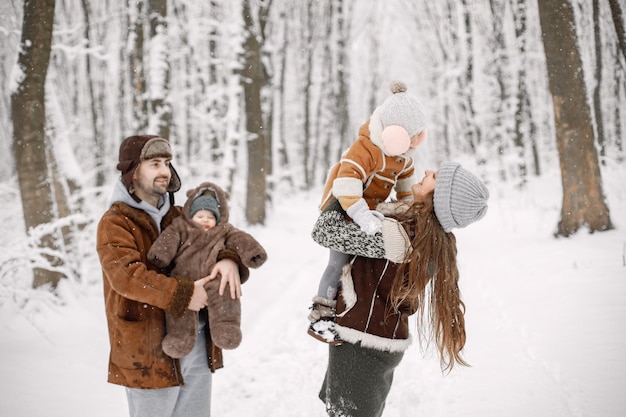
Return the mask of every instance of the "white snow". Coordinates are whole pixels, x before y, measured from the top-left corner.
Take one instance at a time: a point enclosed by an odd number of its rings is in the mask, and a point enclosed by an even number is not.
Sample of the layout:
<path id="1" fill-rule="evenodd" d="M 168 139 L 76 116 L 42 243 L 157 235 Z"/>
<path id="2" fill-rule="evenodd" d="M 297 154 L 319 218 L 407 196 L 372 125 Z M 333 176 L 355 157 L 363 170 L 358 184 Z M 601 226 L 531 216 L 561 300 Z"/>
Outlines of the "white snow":
<path id="1" fill-rule="evenodd" d="M 457 367 L 448 375 L 442 375 L 434 353 L 413 344 L 399 366 L 387 404 L 386 416 L 472 417 L 614 417 L 626 415 L 626 331 L 626 205 L 625 168 L 615 167 L 602 175 L 615 230 L 592 234 L 582 231 L 567 239 L 552 237 L 559 217 L 561 194 L 558 172 L 532 181 L 524 192 L 505 185 L 491 185 L 490 210 L 484 220 L 456 232 L 468 337 L 464 356 L 472 367 Z M 309 233 L 316 216 L 319 191 L 306 195 L 294 195 L 274 206 L 265 227 L 244 228 L 266 246 L 270 259 L 244 284 L 243 311 L 243 343 L 237 350 L 225 352 L 226 367 L 213 375 L 213 416 L 325 417 L 325 411 L 317 395 L 325 369 L 327 347 L 306 334 L 308 307 L 326 260 L 327 251 L 310 240 Z M 60 303 L 42 291 L 32 291 L 17 284 L 13 293 L 4 288 L 0 296 L 0 356 L 1 415 L 6 416 L 94 417 L 127 415 L 124 388 L 106 383 L 108 344 L 98 263 L 89 268 L 91 286 L 67 281 L 60 286 Z"/>

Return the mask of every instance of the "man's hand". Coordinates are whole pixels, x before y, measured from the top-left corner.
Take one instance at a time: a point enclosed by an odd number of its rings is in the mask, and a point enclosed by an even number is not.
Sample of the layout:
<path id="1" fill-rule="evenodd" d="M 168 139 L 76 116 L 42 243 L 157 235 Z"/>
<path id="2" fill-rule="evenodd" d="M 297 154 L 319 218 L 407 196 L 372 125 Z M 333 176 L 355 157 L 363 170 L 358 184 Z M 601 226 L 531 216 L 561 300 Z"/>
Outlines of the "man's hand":
<path id="1" fill-rule="evenodd" d="M 224 259 L 216 263 L 210 275 L 206 277 L 209 281 L 220 275 L 221 279 L 219 290 L 219 295 L 222 296 L 228 283 L 230 291 L 230 295 L 232 299 L 237 299 L 242 296 L 241 283 L 238 266 L 237 263 L 230 259 Z"/>
<path id="2" fill-rule="evenodd" d="M 209 277 L 205 277 L 194 282 L 194 290 L 189 304 L 188 309 L 196 312 L 208 305 L 208 296 L 204 287 L 205 284 L 210 280 Z"/>

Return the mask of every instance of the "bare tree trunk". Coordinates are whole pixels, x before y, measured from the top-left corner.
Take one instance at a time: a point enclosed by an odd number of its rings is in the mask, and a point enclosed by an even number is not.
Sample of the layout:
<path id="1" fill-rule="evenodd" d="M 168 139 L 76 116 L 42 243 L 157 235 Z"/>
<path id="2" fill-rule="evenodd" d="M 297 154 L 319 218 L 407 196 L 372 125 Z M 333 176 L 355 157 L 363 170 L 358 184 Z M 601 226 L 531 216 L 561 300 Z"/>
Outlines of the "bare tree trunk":
<path id="1" fill-rule="evenodd" d="M 523 183 L 525 183 L 529 173 L 528 165 L 525 157 L 528 148 L 532 156 L 533 173 L 540 176 L 541 170 L 536 139 L 536 127 L 531 106 L 528 82 L 527 65 L 527 61 L 528 48 L 527 17 L 528 13 L 526 0 L 512 0 L 513 14 L 518 55 L 520 59 L 517 72 L 517 86 L 515 120 L 514 131 L 514 144 L 517 150 L 517 155 L 520 160 L 519 167 L 519 173 Z"/>
<path id="2" fill-rule="evenodd" d="M 487 37 L 491 52 L 486 72 L 494 79 L 494 99 L 490 107 L 492 115 L 489 129 L 486 130 L 484 135 L 487 146 L 497 150 L 497 154 L 501 156 L 506 154 L 511 147 L 512 129 L 506 109 L 513 106 L 508 77 L 510 62 L 509 53 L 506 45 L 504 29 L 504 22 L 506 7 L 506 2 L 502 0 L 489 0 L 491 14 L 486 16 L 492 21 L 486 26 Z M 505 181 L 508 177 L 510 168 L 505 158 L 498 158 L 500 177 Z M 524 159 L 520 157 L 517 164 L 520 181 L 520 185 L 525 182 L 526 168 Z M 520 154 L 523 156 L 523 147 Z M 519 155 L 521 149 L 517 148 Z"/>
<path id="3" fill-rule="evenodd" d="M 585 225 L 592 231 L 608 230 L 612 227 L 602 188 L 602 181 L 594 139 L 594 134 L 584 78 L 581 58 L 577 43 L 575 18 L 572 6 L 568 0 L 538 1 L 541 27 L 548 72 L 548 77 L 554 108 L 557 147 L 559 152 L 563 190 L 563 201 L 560 221 L 556 235 L 569 236 Z"/>
<path id="4" fill-rule="evenodd" d="M 322 37 L 323 48 L 321 54 L 321 77 L 324 81 L 321 86 L 316 119 L 319 127 L 315 149 L 315 156 L 311 158 L 309 168 L 311 173 L 308 178 L 307 188 L 313 186 L 318 178 L 325 180 L 330 166 L 340 159 L 342 153 L 355 139 L 354 133 L 350 131 L 349 98 L 350 92 L 348 80 L 350 72 L 347 55 L 350 32 L 349 16 L 351 16 L 349 2 L 338 0 L 322 11 L 323 21 L 328 28 L 324 31 L 320 31 L 319 26 L 323 24 L 314 20 L 309 23 Z"/>
<path id="5" fill-rule="evenodd" d="M 103 160 L 106 154 L 103 138 L 99 131 L 100 125 L 98 108 L 102 103 L 96 100 L 92 70 L 92 54 L 86 54 L 85 59 L 85 68 L 87 79 L 87 90 L 90 103 L 89 109 L 91 118 L 93 141 L 95 146 L 96 174 L 96 186 L 102 186 L 105 182 L 105 164 Z M 90 20 L 91 15 L 88 0 L 81 0 L 81 4 L 84 21 L 84 30 L 85 48 L 92 48 L 91 36 L 90 34 L 91 26 Z"/>
<path id="6" fill-rule="evenodd" d="M 609 0 L 609 4 L 611 9 L 613 23 L 617 37 L 618 46 L 624 58 L 626 59 L 626 30 L 624 26 L 624 19 L 622 7 L 621 2 L 622 4 L 623 0 Z"/>
<path id="7" fill-rule="evenodd" d="M 267 192 L 266 187 L 266 167 L 267 145 L 262 106 L 262 89 L 267 82 L 267 79 L 261 59 L 261 47 L 255 30 L 256 24 L 251 14 L 250 0 L 243 0 L 243 17 L 246 30 L 246 37 L 244 43 L 244 60 L 242 74 L 242 80 L 244 91 L 247 139 L 248 169 L 246 200 L 246 218 L 249 224 L 263 224 L 265 220 L 265 205 Z"/>
<path id="8" fill-rule="evenodd" d="M 286 181 L 289 185 L 293 187 L 294 183 L 293 173 L 288 168 L 290 164 L 290 159 L 287 144 L 285 131 L 286 121 L 285 115 L 286 109 L 286 99 L 285 99 L 287 67 L 287 51 L 290 45 L 289 22 L 286 12 L 281 13 L 281 20 L 283 27 L 283 43 L 278 52 L 280 59 L 280 64 L 279 73 L 277 77 L 278 82 L 277 89 L 278 90 L 277 105 L 279 107 L 278 134 L 279 145 L 277 147 L 277 163 L 281 171 L 281 178 L 278 178 L 279 181 Z M 306 172 L 306 168 L 303 170 Z"/>
<path id="9" fill-rule="evenodd" d="M 302 85 L 303 139 L 304 137 L 302 156 L 304 171 L 304 182 L 307 188 L 311 186 L 313 182 L 317 152 L 317 143 L 320 139 L 314 139 L 312 132 L 312 90 L 313 86 L 312 73 L 314 68 L 313 57 L 314 50 L 313 46 L 313 36 L 315 21 L 313 14 L 313 0 L 306 0 L 306 21 L 301 26 L 302 44 L 310 46 L 304 49 L 302 55 L 304 56 L 302 68 L 303 72 L 301 80 Z"/>
<path id="10" fill-rule="evenodd" d="M 46 0 L 42 1 L 26 0 L 24 4 L 24 12 L 20 50 L 17 63 L 22 75 L 18 86 L 11 96 L 11 106 L 13 125 L 13 145 L 26 229 L 30 234 L 32 229 L 40 225 L 50 223 L 55 217 L 53 190 L 49 176 L 50 166 L 46 157 L 45 106 L 45 84 L 50 55 L 55 4 L 55 0 Z M 49 283 L 54 287 L 62 277 L 61 273 L 42 267 L 36 267 L 33 271 L 33 286 L 37 287 Z M 39 246 L 43 253 L 53 253 L 55 249 L 55 237 L 51 234 L 44 234 L 39 241 Z M 59 266 L 60 260 L 52 255 L 43 255 L 52 267 Z"/>
<path id="11" fill-rule="evenodd" d="M 479 148 L 482 141 L 480 129 L 475 122 L 476 115 L 476 111 L 474 107 L 474 63 L 473 51 L 474 38 L 470 11 L 467 0 L 461 0 L 462 10 L 463 25 L 465 32 L 465 44 L 463 48 L 467 54 L 465 71 L 463 75 L 459 77 L 459 93 L 461 97 L 463 120 L 464 125 L 463 129 L 467 134 L 467 139 L 473 152 L 477 158 L 479 163 L 482 164 L 486 162 L 484 153 Z"/>
<path id="12" fill-rule="evenodd" d="M 620 163 L 623 159 L 622 152 L 624 151 L 622 135 L 622 127 L 621 110 L 619 105 L 614 106 L 614 114 L 615 144 L 616 148 L 619 152 L 617 159 Z M 614 94 L 617 99 L 617 103 L 619 103 L 623 100 L 625 88 L 624 87 L 626 83 L 624 79 L 624 72 L 617 72 L 614 88 Z M 615 53 L 615 66 L 619 68 L 619 56 Z"/>
<path id="13" fill-rule="evenodd" d="M 269 63 L 262 66 L 263 70 L 262 74 L 263 78 L 261 94 L 262 108 L 262 115 L 264 130 L 264 143 L 265 141 L 263 160 L 265 164 L 263 172 L 266 178 L 266 196 L 268 200 L 272 197 L 273 182 L 267 182 L 267 178 L 273 178 L 273 143 L 274 103 L 272 88 L 262 88 L 273 85 L 272 81 L 274 74 L 272 66 L 268 70 L 268 66 L 273 62 L 271 55 L 267 48 L 261 48 L 262 63 Z M 260 1 L 259 12 L 259 29 L 261 40 L 261 45 L 266 44 L 267 28 L 270 18 L 269 14 L 273 0 Z"/>
<path id="14" fill-rule="evenodd" d="M 342 151 L 351 144 L 354 138 L 349 131 L 350 122 L 349 111 L 349 87 L 348 82 L 350 70 L 347 50 L 350 39 L 350 22 L 349 18 L 351 14 L 348 5 L 344 0 L 336 0 L 332 3 L 336 6 L 337 30 L 336 55 L 337 68 L 335 68 L 336 78 L 335 105 L 339 128 L 339 146 L 337 147 L 336 154 L 338 161 Z"/>
<path id="15" fill-rule="evenodd" d="M 333 87 L 331 82 L 324 82 L 320 87 L 320 98 L 317 102 L 317 106 L 315 112 L 315 118 L 317 122 L 317 135 L 315 135 L 315 143 L 307 146 L 314 146 L 314 156 L 310 158 L 306 168 L 311 172 L 307 177 L 308 181 L 305 185 L 308 190 L 321 178 L 322 183 L 326 180 L 326 176 L 331 165 L 337 160 L 337 156 L 332 152 L 331 142 L 335 140 L 335 132 L 333 129 L 335 122 L 332 118 L 334 114 L 334 109 L 328 104 L 327 97 L 332 97 L 332 91 Z M 330 41 L 326 39 L 322 41 L 323 46 L 320 59 L 321 63 L 321 73 L 320 77 L 324 80 L 332 80 L 332 54 Z M 320 23 L 325 29 L 321 32 L 329 34 L 333 32 L 333 8 L 329 7 L 324 11 L 323 18 Z M 308 145 L 310 142 L 307 137 L 306 139 Z M 311 21 L 310 26 L 314 25 Z"/>
<path id="16" fill-rule="evenodd" d="M 144 71 L 144 63 L 143 59 L 144 51 L 144 26 L 143 22 L 145 7 L 144 0 L 139 0 L 135 1 L 127 0 L 128 6 L 129 22 L 127 42 L 128 42 L 128 58 L 131 90 L 130 95 L 132 99 L 132 114 L 131 127 L 134 132 L 141 132 L 146 130 L 148 126 L 148 111 L 146 99 L 146 79 Z"/>
<path id="17" fill-rule="evenodd" d="M 167 101 L 169 89 L 170 75 L 169 69 L 167 39 L 167 0 L 148 0 L 148 13 L 150 24 L 150 38 L 149 43 L 150 57 L 148 62 L 158 65 L 150 65 L 147 70 L 152 73 L 149 77 L 150 82 L 148 88 L 150 100 L 150 115 L 149 130 L 156 133 L 161 137 L 169 139 L 172 120 L 172 112 L 171 107 Z"/>
<path id="18" fill-rule="evenodd" d="M 605 154 L 605 138 L 601 97 L 601 89 L 603 84 L 602 75 L 603 68 L 602 39 L 600 25 L 600 7 L 599 0 L 593 0 L 594 41 L 595 45 L 595 76 L 596 82 L 593 93 L 593 107 L 596 125 L 596 129 L 599 147 L 600 156 L 603 157 Z"/>

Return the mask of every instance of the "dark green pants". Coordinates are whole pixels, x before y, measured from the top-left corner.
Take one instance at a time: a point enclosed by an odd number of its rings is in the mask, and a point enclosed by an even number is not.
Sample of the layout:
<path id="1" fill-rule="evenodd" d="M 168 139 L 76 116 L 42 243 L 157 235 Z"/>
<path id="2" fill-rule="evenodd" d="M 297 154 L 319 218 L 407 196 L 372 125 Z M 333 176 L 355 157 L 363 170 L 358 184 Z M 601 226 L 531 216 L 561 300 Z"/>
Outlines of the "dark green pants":
<path id="1" fill-rule="evenodd" d="M 404 355 L 404 352 L 392 353 L 361 347 L 360 344 L 343 343 L 342 345 L 336 346 L 329 345 L 329 360 L 325 378 L 319 396 L 325 404 L 328 415 L 332 417 L 382 417 L 386 399 L 392 384 L 394 371 Z"/>

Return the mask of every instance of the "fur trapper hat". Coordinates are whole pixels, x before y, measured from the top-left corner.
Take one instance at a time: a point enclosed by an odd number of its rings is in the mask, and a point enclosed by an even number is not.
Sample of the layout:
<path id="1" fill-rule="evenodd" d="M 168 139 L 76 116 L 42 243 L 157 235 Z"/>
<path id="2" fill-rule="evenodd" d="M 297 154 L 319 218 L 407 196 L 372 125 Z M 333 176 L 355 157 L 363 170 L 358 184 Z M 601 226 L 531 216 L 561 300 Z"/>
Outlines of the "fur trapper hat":
<path id="1" fill-rule="evenodd" d="M 152 135 L 137 135 L 128 137 L 121 143 L 119 151 L 119 162 L 116 168 L 121 171 L 121 178 L 122 182 L 131 194 L 133 176 L 137 168 L 142 161 L 159 157 L 172 158 L 171 146 L 167 140 L 158 136 Z M 180 178 L 177 173 L 172 164 L 170 162 L 171 178 L 167 190 L 169 192 L 175 192 L 179 190 L 181 186 Z"/>

